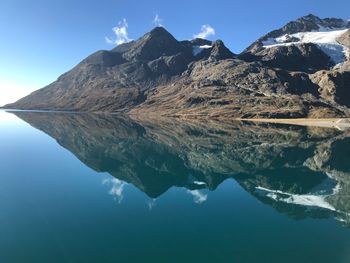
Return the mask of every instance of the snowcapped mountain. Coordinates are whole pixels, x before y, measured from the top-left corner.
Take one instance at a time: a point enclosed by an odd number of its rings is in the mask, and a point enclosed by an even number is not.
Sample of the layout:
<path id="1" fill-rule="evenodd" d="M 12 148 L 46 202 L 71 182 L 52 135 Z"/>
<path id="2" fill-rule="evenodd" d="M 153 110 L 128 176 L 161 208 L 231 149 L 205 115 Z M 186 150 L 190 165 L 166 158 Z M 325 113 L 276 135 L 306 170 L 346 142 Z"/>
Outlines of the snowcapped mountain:
<path id="1" fill-rule="evenodd" d="M 275 30 L 267 34 L 252 44 L 246 51 L 247 52 L 255 54 L 260 52 L 264 49 L 286 46 L 297 46 L 301 44 L 315 44 L 319 48 L 330 58 L 332 63 L 335 64 L 343 63 L 344 61 L 349 60 L 350 54 L 350 46 L 340 40 L 344 35 L 348 34 L 350 26 L 350 21 L 341 19 L 329 18 L 322 19 L 313 15 L 309 15 L 300 18 L 295 21 L 290 22 L 283 27 L 277 30 Z"/>
<path id="2" fill-rule="evenodd" d="M 71 70 L 60 76 L 56 81 L 10 105 L 6 108 L 107 112 L 122 112 L 135 116 L 174 116 L 186 118 L 198 116 L 227 119 L 239 118 L 326 118 L 350 116 L 350 95 L 348 83 L 350 83 L 350 60 L 345 63 L 340 63 L 347 59 L 350 47 L 350 22 L 342 19 L 329 18 L 321 19 L 313 15 L 309 15 L 290 22 L 280 29 L 271 32 L 259 39 L 240 55 L 233 54 L 221 40 L 211 41 L 203 39 L 177 40 L 164 27 L 157 27 L 136 40 L 119 45 L 111 50 L 100 50 L 87 57 Z"/>
<path id="3" fill-rule="evenodd" d="M 336 40 L 339 38 L 349 30 L 346 28 L 328 28 L 320 26 L 318 30 L 307 32 L 300 32 L 293 34 L 286 34 L 276 38 L 270 38 L 262 42 L 265 49 L 270 47 L 292 45 L 303 43 L 313 43 L 315 44 L 332 59 L 332 61 L 336 64 L 342 63 L 349 58 L 350 53 L 349 52 L 350 49 L 346 46 L 341 44 Z"/>

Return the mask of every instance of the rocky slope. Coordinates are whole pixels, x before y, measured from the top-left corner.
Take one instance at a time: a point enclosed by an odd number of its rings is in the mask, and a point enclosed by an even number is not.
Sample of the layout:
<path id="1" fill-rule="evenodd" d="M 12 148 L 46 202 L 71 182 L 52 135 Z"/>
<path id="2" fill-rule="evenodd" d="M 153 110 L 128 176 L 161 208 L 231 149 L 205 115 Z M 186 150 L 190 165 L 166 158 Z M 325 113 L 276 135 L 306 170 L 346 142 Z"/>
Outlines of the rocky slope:
<path id="1" fill-rule="evenodd" d="M 348 55 L 350 22 L 339 19 L 320 19 L 312 14 L 289 23 L 280 29 L 271 32 L 254 43 L 240 55 L 233 54 L 220 40 L 212 42 L 204 39 L 196 39 L 189 41 L 178 41 L 162 27 L 156 28 L 139 39 L 119 46 L 109 51 L 98 51 L 84 60 L 71 70 L 61 76 L 53 83 L 6 107 L 8 108 L 106 112 L 126 112 L 133 115 L 175 116 L 185 118 L 201 117 L 222 118 L 291 118 L 306 117 L 313 118 L 350 116 L 349 65 Z"/>

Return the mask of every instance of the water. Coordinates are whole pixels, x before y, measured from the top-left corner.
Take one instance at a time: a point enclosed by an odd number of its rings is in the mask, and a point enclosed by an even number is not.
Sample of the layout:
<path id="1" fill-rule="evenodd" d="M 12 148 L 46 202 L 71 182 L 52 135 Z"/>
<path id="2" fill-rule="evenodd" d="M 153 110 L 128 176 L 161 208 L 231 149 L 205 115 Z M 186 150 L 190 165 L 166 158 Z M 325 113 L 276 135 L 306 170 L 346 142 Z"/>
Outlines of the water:
<path id="1" fill-rule="evenodd" d="M 293 126 L 244 124 L 240 123 L 225 124 L 198 121 L 184 122 L 170 119 L 133 121 L 124 117 L 107 115 L 21 112 L 8 113 L 0 112 L 0 262 L 186 262 L 350 262 L 350 132 L 333 129 L 309 128 Z"/>

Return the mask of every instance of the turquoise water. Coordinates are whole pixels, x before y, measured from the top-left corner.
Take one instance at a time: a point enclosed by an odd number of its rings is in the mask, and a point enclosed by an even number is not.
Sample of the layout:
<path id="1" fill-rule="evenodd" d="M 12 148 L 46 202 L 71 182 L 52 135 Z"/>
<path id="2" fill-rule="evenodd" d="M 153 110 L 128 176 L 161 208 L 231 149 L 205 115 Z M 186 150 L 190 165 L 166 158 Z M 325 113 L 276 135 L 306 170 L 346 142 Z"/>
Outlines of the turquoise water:
<path id="1" fill-rule="evenodd" d="M 336 129 L 307 128 L 292 126 L 260 125 L 245 123 L 221 124 L 223 123 L 192 121 L 187 123 L 169 119 L 153 121 L 140 120 L 134 121 L 124 117 L 108 115 L 21 112 L 7 113 L 1 111 L 0 116 L 0 262 L 216 262 L 350 262 L 350 132 Z"/>

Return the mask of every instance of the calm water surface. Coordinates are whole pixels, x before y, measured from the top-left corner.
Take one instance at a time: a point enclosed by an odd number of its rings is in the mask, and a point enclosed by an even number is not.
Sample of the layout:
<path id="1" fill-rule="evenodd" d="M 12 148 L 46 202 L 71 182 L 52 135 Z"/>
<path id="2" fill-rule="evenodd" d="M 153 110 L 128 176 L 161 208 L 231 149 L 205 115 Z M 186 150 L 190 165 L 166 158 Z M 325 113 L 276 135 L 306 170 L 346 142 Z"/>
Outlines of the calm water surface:
<path id="1" fill-rule="evenodd" d="M 350 262 L 350 131 L 290 126 L 260 125 L 239 123 L 225 124 L 194 121 L 185 123 L 175 120 L 133 121 L 124 117 L 107 115 L 22 112 L 7 113 L 0 110 L 0 262 L 8 263 L 73 262 L 292 262 Z"/>

